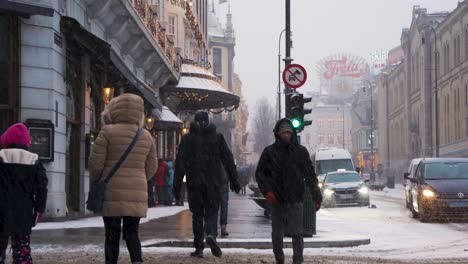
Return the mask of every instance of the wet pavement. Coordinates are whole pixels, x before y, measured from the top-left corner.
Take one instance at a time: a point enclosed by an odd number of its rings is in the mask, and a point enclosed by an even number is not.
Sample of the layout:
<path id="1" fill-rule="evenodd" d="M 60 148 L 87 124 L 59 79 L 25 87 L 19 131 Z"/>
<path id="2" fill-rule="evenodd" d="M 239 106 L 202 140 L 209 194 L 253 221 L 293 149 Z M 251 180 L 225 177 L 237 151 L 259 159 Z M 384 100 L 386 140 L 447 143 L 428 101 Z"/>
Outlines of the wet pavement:
<path id="1" fill-rule="evenodd" d="M 228 221 L 228 226 L 229 238 L 235 238 L 239 239 L 248 238 L 270 238 L 271 230 L 270 220 L 263 216 L 263 209 L 258 206 L 253 200 L 248 199 L 248 195 L 239 195 L 234 193 L 230 193 Z M 191 213 L 188 209 L 182 212 L 172 216 L 156 219 L 140 225 L 140 237 L 143 243 L 150 240 L 185 239 L 189 239 L 193 238 L 191 226 Z M 98 227 L 96 228 L 90 228 L 42 230 L 33 230 L 32 239 L 34 245 L 46 244 L 52 246 L 103 245 L 104 241 L 104 227 Z"/>

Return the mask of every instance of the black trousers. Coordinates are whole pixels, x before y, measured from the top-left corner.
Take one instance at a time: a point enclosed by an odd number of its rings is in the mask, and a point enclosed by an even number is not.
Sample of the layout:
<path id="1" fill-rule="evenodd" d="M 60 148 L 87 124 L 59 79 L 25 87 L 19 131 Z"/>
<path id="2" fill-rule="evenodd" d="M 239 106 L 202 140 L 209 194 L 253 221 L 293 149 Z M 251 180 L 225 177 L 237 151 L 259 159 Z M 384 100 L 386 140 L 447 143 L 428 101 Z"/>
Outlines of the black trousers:
<path id="1" fill-rule="evenodd" d="M 206 223 L 206 233 L 216 239 L 217 235 L 217 225 L 218 211 L 220 200 L 220 194 L 218 190 L 204 186 L 188 189 L 188 199 L 190 211 L 192 212 L 192 225 L 194 237 L 194 248 L 204 250 L 204 234 L 205 230 L 204 223 Z"/>
<path id="2" fill-rule="evenodd" d="M 105 229 L 105 256 L 106 264 L 115 264 L 118 262 L 119 252 L 119 244 L 120 240 L 121 230 L 123 231 L 123 238 L 126 242 L 127 246 L 130 256 L 132 262 L 142 262 L 141 243 L 139 237 L 139 226 L 140 218 L 136 217 L 103 217 L 104 221 Z M 122 226 L 122 219 L 123 221 L 123 229 Z"/>
<path id="3" fill-rule="evenodd" d="M 271 216 L 272 222 L 272 237 L 273 249 L 277 264 L 284 264 L 283 241 L 285 231 L 286 232 L 290 233 L 292 237 L 293 251 L 293 263 L 296 264 L 303 263 L 303 250 L 304 246 L 303 235 L 303 203 L 296 203 L 292 204 L 276 204 L 272 206 Z"/>

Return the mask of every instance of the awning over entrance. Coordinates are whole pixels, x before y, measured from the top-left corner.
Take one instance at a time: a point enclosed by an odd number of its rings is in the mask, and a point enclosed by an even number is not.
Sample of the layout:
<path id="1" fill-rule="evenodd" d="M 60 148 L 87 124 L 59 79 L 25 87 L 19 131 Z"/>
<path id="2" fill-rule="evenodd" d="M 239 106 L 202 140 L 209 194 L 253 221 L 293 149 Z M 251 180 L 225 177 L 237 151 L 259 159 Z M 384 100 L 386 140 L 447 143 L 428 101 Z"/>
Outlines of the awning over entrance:
<path id="1" fill-rule="evenodd" d="M 11 0 L 1 0 L 0 3 L 0 13 L 5 12 L 12 12 L 16 13 L 20 16 L 24 17 L 28 17 L 32 15 L 39 15 L 52 17 L 54 12 L 52 8 L 34 4 L 29 4 L 24 2 Z"/>
<path id="2" fill-rule="evenodd" d="M 181 76 L 178 84 L 174 87 L 165 87 L 161 89 L 163 96 L 164 103 L 172 109 L 179 111 L 191 111 L 211 109 L 227 109 L 231 111 L 237 108 L 240 100 L 240 98 L 234 94 L 226 90 L 222 85 L 219 79 L 214 76 L 211 72 L 203 67 L 191 64 L 184 63 L 182 65 Z"/>
<path id="3" fill-rule="evenodd" d="M 155 118 L 154 126 L 152 127 L 156 130 L 161 130 L 178 129 L 182 129 L 184 124 L 183 123 L 173 112 L 171 112 L 167 106 L 163 106 L 161 110 L 157 109 L 153 109 L 153 115 Z"/>
<path id="4" fill-rule="evenodd" d="M 127 66 L 116 52 L 112 48 L 110 44 L 86 30 L 74 19 L 69 17 L 61 17 L 61 27 L 66 36 L 72 38 L 75 42 L 78 45 L 91 54 L 94 60 L 98 60 L 109 69 L 109 71 L 119 74 L 124 78 L 140 92 L 141 92 L 144 98 L 153 108 L 162 109 L 162 105 L 157 98 L 154 90 L 144 82 L 137 77 Z"/>

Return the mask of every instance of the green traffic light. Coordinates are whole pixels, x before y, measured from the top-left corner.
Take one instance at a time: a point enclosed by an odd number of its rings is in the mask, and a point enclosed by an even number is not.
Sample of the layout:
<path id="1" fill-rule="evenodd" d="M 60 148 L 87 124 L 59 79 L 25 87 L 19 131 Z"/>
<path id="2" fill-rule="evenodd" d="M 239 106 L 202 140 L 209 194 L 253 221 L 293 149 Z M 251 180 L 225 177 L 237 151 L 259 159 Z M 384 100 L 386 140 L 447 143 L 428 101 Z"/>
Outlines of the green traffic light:
<path id="1" fill-rule="evenodd" d="M 296 129 L 300 127 L 301 123 L 301 121 L 299 119 L 295 118 L 293 119 L 292 120 L 292 124 L 293 128 L 294 128 Z"/>

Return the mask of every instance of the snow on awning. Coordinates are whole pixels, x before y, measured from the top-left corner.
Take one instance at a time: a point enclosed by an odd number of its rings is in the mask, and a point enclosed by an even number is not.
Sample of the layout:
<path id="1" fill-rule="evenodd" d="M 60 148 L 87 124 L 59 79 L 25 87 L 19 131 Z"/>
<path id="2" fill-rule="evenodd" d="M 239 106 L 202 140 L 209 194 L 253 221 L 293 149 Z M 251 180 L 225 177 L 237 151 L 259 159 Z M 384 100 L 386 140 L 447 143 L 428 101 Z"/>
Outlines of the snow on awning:
<path id="1" fill-rule="evenodd" d="M 176 87 L 166 87 L 162 89 L 165 104 L 178 111 L 191 111 L 211 109 L 227 109 L 229 108 L 236 109 L 239 103 L 240 99 L 239 97 L 225 89 L 220 80 L 209 71 L 203 67 L 187 63 L 182 64 L 181 77 Z"/>
<path id="2" fill-rule="evenodd" d="M 153 128 L 156 130 L 180 129 L 182 129 L 184 124 L 167 106 L 162 106 L 161 110 L 157 109 L 153 109 L 152 113 L 155 118 L 155 120 Z"/>

